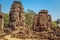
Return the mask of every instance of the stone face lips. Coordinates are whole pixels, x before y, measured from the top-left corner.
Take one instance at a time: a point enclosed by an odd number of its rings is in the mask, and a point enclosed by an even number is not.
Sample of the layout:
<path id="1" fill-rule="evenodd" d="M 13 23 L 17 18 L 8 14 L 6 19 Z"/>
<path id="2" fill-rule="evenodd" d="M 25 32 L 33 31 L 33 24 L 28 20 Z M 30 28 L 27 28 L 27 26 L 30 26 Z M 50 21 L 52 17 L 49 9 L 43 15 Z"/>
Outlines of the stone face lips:
<path id="1" fill-rule="evenodd" d="M 22 2 L 14 1 L 11 7 L 10 13 L 9 16 L 10 16 L 9 21 L 9 25 L 11 29 L 15 30 L 17 26 L 18 27 L 25 25 L 25 15 L 24 17 L 25 13 L 24 15 L 24 9 L 21 3 Z"/>
<path id="2" fill-rule="evenodd" d="M 33 25 L 34 23 L 33 28 L 34 30 L 39 31 L 47 31 L 48 29 L 48 27 L 52 27 L 51 20 L 51 16 L 49 15 L 47 10 L 42 10 L 38 13 L 39 14 L 35 16 L 35 19 Z"/>

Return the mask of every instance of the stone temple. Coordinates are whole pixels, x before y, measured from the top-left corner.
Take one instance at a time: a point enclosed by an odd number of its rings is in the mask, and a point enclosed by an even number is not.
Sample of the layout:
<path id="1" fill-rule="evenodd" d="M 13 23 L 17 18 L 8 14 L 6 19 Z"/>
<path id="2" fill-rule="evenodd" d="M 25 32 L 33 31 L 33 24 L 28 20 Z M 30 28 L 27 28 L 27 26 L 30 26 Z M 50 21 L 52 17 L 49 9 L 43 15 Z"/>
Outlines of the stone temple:
<path id="1" fill-rule="evenodd" d="M 49 15 L 47 10 L 41 10 L 36 16 L 35 14 L 34 21 L 32 26 L 33 34 L 34 38 L 40 38 L 42 40 L 46 40 L 44 39 L 49 40 L 60 40 L 60 31 L 59 30 L 60 28 L 54 28 L 52 24 L 51 17 L 51 15 Z"/>
<path id="2" fill-rule="evenodd" d="M 54 28 L 52 24 L 51 17 L 51 16 L 52 15 L 48 14 L 48 10 L 44 10 L 44 9 L 38 12 L 38 14 L 36 14 L 33 21 L 32 28 L 31 27 L 27 27 L 27 25 L 25 23 L 25 14 L 24 9 L 22 3 L 18 1 L 14 1 L 12 5 L 11 4 L 11 8 L 9 14 L 9 21 L 8 28 L 7 28 L 3 31 L 7 34 L 0 35 L 0 37 L 3 36 L 10 35 L 10 37 L 13 38 L 14 37 L 15 38 L 19 38 L 23 40 L 25 39 L 30 40 L 30 39 L 33 40 L 60 40 L 60 28 L 56 27 L 58 28 Z M 1 11 L 1 4 L 0 6 L 0 33 L 2 33 L 3 26 L 4 22 L 3 19 L 4 21 L 4 15 Z M 10 34 L 9 33 L 10 31 Z"/>
<path id="3" fill-rule="evenodd" d="M 37 31 L 41 31 L 39 32 L 44 31 L 48 31 L 49 27 L 52 27 L 51 18 L 51 16 L 49 15 L 47 10 L 42 10 L 36 15 L 35 16 L 33 26 L 33 30 Z"/>
<path id="4" fill-rule="evenodd" d="M 24 26 L 25 26 L 25 18 L 24 14 L 25 16 L 24 12 L 25 14 L 23 6 L 21 3 L 22 2 L 14 1 L 11 7 L 10 13 L 9 16 L 10 16 L 9 21 L 9 26 L 12 30 L 16 30 L 17 29 L 18 31 L 19 27 Z"/>
<path id="5" fill-rule="evenodd" d="M 12 33 L 17 36 L 14 37 L 18 37 L 24 38 L 26 33 L 26 29 L 25 18 L 25 14 L 24 9 L 22 3 L 18 1 L 14 1 L 11 7 L 9 15 L 9 24 L 8 28 L 9 28 L 11 32 L 12 29 L 13 32 Z M 20 35 L 21 36 L 19 36 L 19 35 Z"/>

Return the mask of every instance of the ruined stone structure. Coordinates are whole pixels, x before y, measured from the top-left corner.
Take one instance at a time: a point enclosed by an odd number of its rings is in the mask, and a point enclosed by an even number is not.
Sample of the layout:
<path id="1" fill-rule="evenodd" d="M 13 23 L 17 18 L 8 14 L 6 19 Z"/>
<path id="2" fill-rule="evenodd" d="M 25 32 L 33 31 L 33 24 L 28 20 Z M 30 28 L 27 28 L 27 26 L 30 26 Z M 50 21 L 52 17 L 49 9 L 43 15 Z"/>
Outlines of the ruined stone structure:
<path id="1" fill-rule="evenodd" d="M 4 32 L 2 31 L 4 24 L 4 15 L 1 11 L 1 4 L 0 7 L 0 33 Z"/>
<path id="2" fill-rule="evenodd" d="M 33 30 L 37 31 L 41 31 L 39 32 L 43 31 L 47 31 L 49 27 L 52 27 L 51 20 L 51 16 L 49 15 L 47 10 L 41 10 L 38 14 L 37 16 L 36 14 L 33 25 Z"/>
<path id="3" fill-rule="evenodd" d="M 33 30 L 33 35 L 34 37 L 32 38 L 37 38 L 44 39 L 44 40 L 46 39 L 49 40 L 47 39 L 51 37 L 51 34 L 48 33 L 53 31 L 51 29 L 52 25 L 51 20 L 51 16 L 49 15 L 47 10 L 42 10 L 36 15 L 35 16 L 32 28 Z M 35 31 L 35 32 L 34 33 L 34 31 Z"/>
<path id="4" fill-rule="evenodd" d="M 18 27 L 23 26 L 25 25 L 25 15 L 24 17 L 25 13 L 24 15 L 24 9 L 22 4 L 20 3 L 22 2 L 14 1 L 11 7 L 10 13 L 9 16 L 10 16 L 9 21 L 9 27 L 14 30 L 17 30 L 15 29 L 19 30 L 16 28 L 20 28 Z"/>
<path id="5" fill-rule="evenodd" d="M 11 37 L 21 38 L 20 39 L 22 38 L 23 39 L 29 38 L 27 39 L 29 40 L 30 39 L 34 40 L 32 39 L 36 40 L 34 39 L 43 40 L 60 40 L 60 28 L 56 28 L 52 27 L 51 18 L 51 16 L 49 15 L 47 10 L 42 10 L 37 14 L 35 15 L 33 23 L 32 28 L 28 27 L 28 28 L 24 26 L 26 26 L 25 21 L 25 17 L 23 5 L 22 6 L 21 2 L 17 1 L 14 1 L 11 7 L 9 15 L 9 23 L 8 28 L 5 28 L 7 29 L 3 31 L 6 32 L 6 30 L 8 34 L 11 30 L 12 34 L 11 32 Z M 3 29 L 3 25 L 4 21 L 3 23 L 3 17 L 4 17 L 2 12 L 0 11 L 0 34 L 2 31 L 1 30 Z M 0 10 L 1 10 L 1 4 L 0 6 Z M 5 35 L 4 34 L 4 36 L 5 36 Z"/>
<path id="6" fill-rule="evenodd" d="M 52 26 L 51 17 L 48 13 L 48 11 L 46 10 L 42 10 L 36 15 L 35 16 L 32 28 L 33 30 L 33 38 L 38 38 L 42 39 L 46 40 L 44 39 L 49 40 L 60 40 L 60 31 L 59 30 L 60 28 L 55 28 Z"/>
<path id="7" fill-rule="evenodd" d="M 14 1 L 11 7 L 9 17 L 9 26 L 8 26 L 10 30 L 14 31 L 12 33 L 14 34 L 12 36 L 16 37 L 25 38 L 26 31 L 26 27 L 24 26 L 26 26 L 25 21 L 25 14 L 24 9 L 22 3 L 18 1 Z"/>

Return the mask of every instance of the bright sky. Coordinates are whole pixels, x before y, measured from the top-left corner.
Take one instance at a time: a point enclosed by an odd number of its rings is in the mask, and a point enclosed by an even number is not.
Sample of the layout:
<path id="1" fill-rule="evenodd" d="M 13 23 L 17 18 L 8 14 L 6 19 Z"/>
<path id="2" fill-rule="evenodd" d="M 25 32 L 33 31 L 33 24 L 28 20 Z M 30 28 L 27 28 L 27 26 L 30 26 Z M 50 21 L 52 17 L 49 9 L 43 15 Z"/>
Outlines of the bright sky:
<path id="1" fill-rule="evenodd" d="M 18 0 L 21 1 L 26 12 L 28 8 L 29 9 L 34 10 L 37 14 L 40 10 L 44 9 L 48 10 L 50 15 L 52 16 L 52 20 L 57 20 L 57 18 L 60 18 L 60 0 Z M 11 5 L 12 4 L 14 0 L 0 0 L 0 4 L 2 5 L 2 12 L 7 13 L 9 13 Z"/>

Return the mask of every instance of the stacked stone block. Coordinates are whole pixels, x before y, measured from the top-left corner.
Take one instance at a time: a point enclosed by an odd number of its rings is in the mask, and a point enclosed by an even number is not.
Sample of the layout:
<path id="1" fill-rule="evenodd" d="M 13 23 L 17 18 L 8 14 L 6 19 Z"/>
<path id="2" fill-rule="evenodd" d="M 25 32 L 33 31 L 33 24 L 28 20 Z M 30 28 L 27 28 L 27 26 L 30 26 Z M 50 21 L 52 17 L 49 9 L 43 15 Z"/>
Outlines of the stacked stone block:
<path id="1" fill-rule="evenodd" d="M 35 38 L 45 39 L 49 39 L 51 36 L 52 35 L 48 32 L 51 32 L 52 23 L 51 22 L 51 16 L 49 15 L 47 10 L 42 10 L 36 15 L 35 16 L 32 29 L 34 30 L 32 31 L 35 31 L 35 34 L 33 34 L 34 37 L 34 35 L 37 37 Z M 33 33 L 34 33 L 34 32 L 33 32 Z"/>
<path id="2" fill-rule="evenodd" d="M 34 26 L 33 24 L 33 29 L 37 31 L 47 31 L 49 27 L 52 27 L 51 18 L 51 16 L 49 15 L 47 10 L 42 10 L 37 14 L 39 15 L 35 16 L 34 23 L 33 22 Z"/>
<path id="3" fill-rule="evenodd" d="M 10 16 L 9 20 L 9 24 L 10 28 L 14 30 L 19 27 L 25 25 L 25 15 L 24 17 L 25 13 L 24 15 L 24 9 L 22 4 L 20 3 L 22 2 L 14 1 L 11 7 L 10 13 L 9 16 Z"/>

